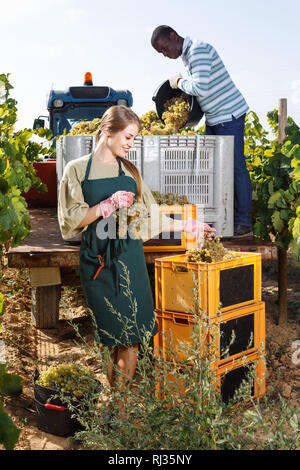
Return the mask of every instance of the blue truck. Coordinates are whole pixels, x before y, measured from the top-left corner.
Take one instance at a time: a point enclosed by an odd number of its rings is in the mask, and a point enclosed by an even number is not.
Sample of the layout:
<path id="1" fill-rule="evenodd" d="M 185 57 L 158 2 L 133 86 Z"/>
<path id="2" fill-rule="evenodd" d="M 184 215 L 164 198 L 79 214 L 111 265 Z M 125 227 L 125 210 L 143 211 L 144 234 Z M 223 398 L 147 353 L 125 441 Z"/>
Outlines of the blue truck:
<path id="1" fill-rule="evenodd" d="M 92 73 L 86 72 L 84 76 L 84 82 L 82 86 L 71 86 L 65 90 L 51 90 L 47 98 L 47 108 L 50 116 L 41 116 L 34 120 L 33 128 L 36 129 L 41 127 L 45 127 L 45 119 L 49 120 L 49 127 L 55 137 L 63 134 L 64 130 L 68 133 L 72 129 L 74 125 L 83 120 L 90 121 L 96 118 L 101 118 L 108 107 L 115 105 L 124 105 L 132 108 L 133 100 L 130 90 L 115 90 L 107 86 L 97 86 L 93 84 Z"/>

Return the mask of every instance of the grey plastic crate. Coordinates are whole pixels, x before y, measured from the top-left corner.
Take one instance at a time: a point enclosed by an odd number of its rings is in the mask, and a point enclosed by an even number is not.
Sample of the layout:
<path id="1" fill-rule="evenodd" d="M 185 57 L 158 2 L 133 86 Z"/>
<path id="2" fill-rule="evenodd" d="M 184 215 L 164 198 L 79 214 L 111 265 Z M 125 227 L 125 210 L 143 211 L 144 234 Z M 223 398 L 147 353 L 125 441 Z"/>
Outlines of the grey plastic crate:
<path id="1" fill-rule="evenodd" d="M 152 190 L 159 191 L 164 194 L 171 193 L 187 196 L 188 200 L 198 206 L 198 219 L 204 222 L 209 223 L 216 229 L 218 235 L 225 237 L 233 235 L 233 189 L 234 136 L 208 136 L 202 135 L 170 136 L 144 136 L 143 147 L 143 178 L 148 187 Z"/>
<path id="2" fill-rule="evenodd" d="M 126 157 L 129 160 L 136 166 L 142 176 L 143 170 L 143 160 L 142 156 L 143 148 L 143 136 L 137 136 L 135 140 L 134 147 L 130 149 Z"/>
<path id="3" fill-rule="evenodd" d="M 59 184 L 65 167 L 68 162 L 90 153 L 95 147 L 95 136 L 71 136 L 63 136 L 58 139 L 56 146 L 56 167 L 58 186 Z M 135 144 L 133 148 L 129 150 L 126 158 L 132 162 L 142 174 L 142 145 L 143 143 L 142 136 L 138 136 L 135 140 Z"/>
<path id="4" fill-rule="evenodd" d="M 57 179 L 58 187 L 60 182 L 63 175 L 64 169 L 68 162 L 81 157 L 88 154 L 93 150 L 95 143 L 95 138 L 93 135 L 89 136 L 77 136 L 67 135 L 59 138 L 56 145 L 56 167 Z"/>

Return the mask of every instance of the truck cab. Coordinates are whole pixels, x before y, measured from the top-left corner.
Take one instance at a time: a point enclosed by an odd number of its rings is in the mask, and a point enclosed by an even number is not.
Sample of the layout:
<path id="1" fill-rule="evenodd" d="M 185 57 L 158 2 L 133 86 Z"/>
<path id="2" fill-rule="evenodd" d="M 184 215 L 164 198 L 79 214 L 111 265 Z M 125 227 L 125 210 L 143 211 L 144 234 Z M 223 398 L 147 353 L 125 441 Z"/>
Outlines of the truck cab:
<path id="1" fill-rule="evenodd" d="M 33 128 L 36 129 L 41 127 L 45 127 L 45 118 L 49 120 L 49 126 L 54 136 L 62 135 L 64 131 L 67 133 L 72 129 L 74 125 L 83 120 L 90 121 L 96 118 L 101 118 L 104 113 L 110 106 L 117 105 L 123 105 L 131 107 L 133 103 L 132 93 L 128 90 L 115 90 L 107 86 L 94 86 L 91 73 L 87 72 L 84 77 L 84 82 L 82 86 L 71 86 L 65 90 L 51 90 L 47 99 L 47 108 L 50 116 L 40 116 L 34 122 Z"/>

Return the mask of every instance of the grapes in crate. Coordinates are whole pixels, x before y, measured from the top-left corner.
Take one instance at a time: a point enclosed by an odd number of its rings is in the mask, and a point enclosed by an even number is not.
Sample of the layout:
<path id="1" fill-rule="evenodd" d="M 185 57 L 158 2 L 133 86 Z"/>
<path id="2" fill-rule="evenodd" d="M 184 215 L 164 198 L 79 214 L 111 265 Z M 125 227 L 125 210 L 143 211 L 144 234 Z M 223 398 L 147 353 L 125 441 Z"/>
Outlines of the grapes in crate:
<path id="1" fill-rule="evenodd" d="M 191 262 L 200 263 L 206 263 L 219 262 L 231 259 L 238 257 L 238 255 L 232 252 L 225 248 L 221 242 L 220 237 L 216 237 L 211 240 L 205 240 L 201 247 L 201 248 L 192 249 L 187 251 L 186 254 L 187 261 Z"/>
<path id="2" fill-rule="evenodd" d="M 73 127 L 68 134 L 69 135 L 83 135 L 81 136 L 88 135 L 95 135 L 98 130 L 101 123 L 101 119 L 97 118 L 96 118 L 91 121 L 84 121 L 86 120 L 81 121 L 75 125 Z"/>

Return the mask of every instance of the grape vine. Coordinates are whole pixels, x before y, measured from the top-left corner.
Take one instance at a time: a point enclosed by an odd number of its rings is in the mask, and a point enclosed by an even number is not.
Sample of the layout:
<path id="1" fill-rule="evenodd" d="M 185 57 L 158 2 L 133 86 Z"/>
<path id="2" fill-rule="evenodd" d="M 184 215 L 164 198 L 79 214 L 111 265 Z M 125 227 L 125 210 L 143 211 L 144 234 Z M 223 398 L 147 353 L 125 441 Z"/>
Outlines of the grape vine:
<path id="1" fill-rule="evenodd" d="M 10 246 L 18 246 L 29 233 L 30 229 L 30 223 L 26 200 L 22 194 L 25 193 L 32 187 L 41 192 L 45 192 L 47 188 L 36 175 L 36 171 L 33 165 L 34 162 L 40 160 L 40 156 L 47 155 L 52 158 L 56 153 L 43 144 L 37 143 L 30 139 L 35 135 L 50 140 L 52 135 L 51 131 L 42 129 L 36 130 L 26 129 L 15 132 L 15 124 L 17 120 L 17 102 L 10 97 L 10 90 L 13 88 L 9 81 L 9 74 L 0 74 L 1 91 L 0 110 L 0 253 Z"/>

